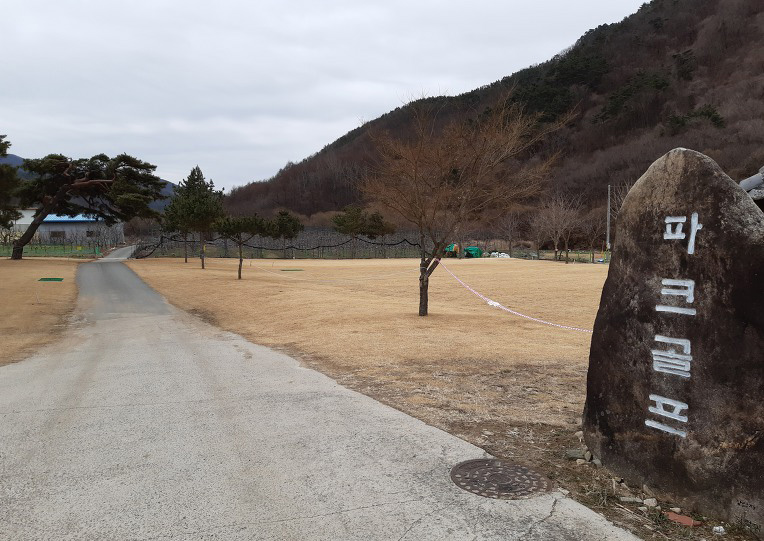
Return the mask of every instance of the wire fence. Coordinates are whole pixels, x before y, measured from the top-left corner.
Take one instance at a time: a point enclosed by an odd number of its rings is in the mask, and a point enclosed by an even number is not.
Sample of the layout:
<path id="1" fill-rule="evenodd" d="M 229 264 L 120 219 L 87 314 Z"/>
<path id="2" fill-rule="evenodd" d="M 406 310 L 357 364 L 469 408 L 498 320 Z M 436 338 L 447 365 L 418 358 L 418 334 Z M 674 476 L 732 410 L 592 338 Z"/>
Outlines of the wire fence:
<path id="1" fill-rule="evenodd" d="M 360 237 L 352 238 L 328 228 L 307 228 L 296 237 L 288 240 L 256 236 L 246 242 L 243 247 L 243 257 L 250 259 L 363 259 L 386 258 L 418 258 L 420 254 L 420 244 L 412 239 L 418 238 L 417 232 L 402 232 L 375 239 Z M 190 234 L 184 237 L 178 234 L 168 235 L 159 234 L 152 238 L 144 239 L 137 243 L 135 258 L 156 257 L 184 257 L 185 253 L 190 257 L 199 256 L 202 250 L 202 244 L 198 234 Z M 565 253 L 548 250 L 536 250 L 525 247 L 515 248 L 510 252 L 492 250 L 487 243 L 476 242 L 484 251 L 483 257 L 509 257 L 528 260 L 565 260 Z M 210 237 L 204 241 L 205 257 L 239 257 L 237 244 L 227 239 Z M 572 250 L 567 254 L 570 262 L 589 263 L 609 263 L 609 252 Z M 427 241 L 426 250 L 432 251 L 432 244 Z"/>
<path id="2" fill-rule="evenodd" d="M 292 259 L 363 259 L 386 258 L 408 258 L 420 256 L 419 243 L 409 240 L 415 237 L 413 233 L 399 233 L 375 239 L 360 237 L 352 238 L 330 229 L 312 228 L 305 230 L 292 239 L 275 239 L 268 237 L 254 236 L 243 245 L 243 257 L 251 259 L 287 258 Z M 135 252 L 135 258 L 154 257 L 183 257 L 187 252 L 189 256 L 199 255 L 202 250 L 202 243 L 198 235 L 189 235 L 185 238 L 181 235 L 176 234 L 141 240 Z M 205 257 L 238 257 L 238 246 L 230 240 L 222 238 L 209 238 L 204 241 Z"/>
<path id="3" fill-rule="evenodd" d="M 25 246 L 23 253 L 24 257 L 51 257 L 88 258 L 99 257 L 103 252 L 104 247 L 99 244 L 93 243 L 82 243 L 71 242 L 67 243 L 57 243 L 53 244 L 45 243 L 30 243 Z M 9 243 L 0 243 L 0 257 L 10 257 L 13 249 L 13 245 Z"/>
<path id="4" fill-rule="evenodd" d="M 566 254 L 563 250 L 555 254 L 553 250 L 536 250 L 525 248 L 514 248 L 511 252 L 511 257 L 516 259 L 539 260 L 547 260 L 554 261 L 556 256 L 556 261 L 565 261 Z M 597 250 L 593 251 L 589 250 L 570 250 L 568 254 L 569 261 L 576 263 L 609 263 L 610 259 L 610 252 Z M 497 253 L 504 254 L 509 258 L 509 253 L 506 251 Z"/>

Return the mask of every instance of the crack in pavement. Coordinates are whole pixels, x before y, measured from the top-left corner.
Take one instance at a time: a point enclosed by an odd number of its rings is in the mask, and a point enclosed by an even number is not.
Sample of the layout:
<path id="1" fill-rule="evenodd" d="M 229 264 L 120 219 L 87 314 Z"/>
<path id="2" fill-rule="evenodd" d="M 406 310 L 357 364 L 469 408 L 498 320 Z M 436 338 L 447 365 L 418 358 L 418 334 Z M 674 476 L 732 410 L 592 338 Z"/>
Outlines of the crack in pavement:
<path id="1" fill-rule="evenodd" d="M 541 519 L 532 523 L 528 528 L 524 534 L 520 539 L 524 539 L 531 534 L 532 531 L 545 522 L 551 518 L 555 514 L 557 503 L 561 499 L 553 495 L 553 500 L 552 505 L 547 515 Z"/>

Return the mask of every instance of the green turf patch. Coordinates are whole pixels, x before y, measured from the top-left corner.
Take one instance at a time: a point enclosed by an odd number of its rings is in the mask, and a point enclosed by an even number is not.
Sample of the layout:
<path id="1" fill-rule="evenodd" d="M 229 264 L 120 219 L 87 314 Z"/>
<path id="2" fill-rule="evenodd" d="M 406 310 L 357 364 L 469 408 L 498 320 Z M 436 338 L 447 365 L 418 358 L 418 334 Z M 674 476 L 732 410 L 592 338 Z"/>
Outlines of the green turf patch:
<path id="1" fill-rule="evenodd" d="M 46 282 L 60 282 L 64 280 L 63 278 L 49 277 L 43 277 L 45 278 L 41 278 L 37 281 Z"/>

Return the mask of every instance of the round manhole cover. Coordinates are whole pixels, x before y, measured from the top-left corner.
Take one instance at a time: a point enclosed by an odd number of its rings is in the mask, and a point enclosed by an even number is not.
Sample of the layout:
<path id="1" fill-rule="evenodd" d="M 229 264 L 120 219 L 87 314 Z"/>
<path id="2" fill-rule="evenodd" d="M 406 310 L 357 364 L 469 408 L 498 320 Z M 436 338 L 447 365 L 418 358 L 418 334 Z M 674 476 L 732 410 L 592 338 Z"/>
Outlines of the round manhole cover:
<path id="1" fill-rule="evenodd" d="M 481 496 L 498 499 L 518 499 L 527 498 L 537 493 L 550 491 L 551 487 L 551 482 L 540 474 L 523 466 L 510 464 L 497 459 L 479 459 L 462 462 L 451 469 L 451 479 L 456 485 L 465 490 Z"/>

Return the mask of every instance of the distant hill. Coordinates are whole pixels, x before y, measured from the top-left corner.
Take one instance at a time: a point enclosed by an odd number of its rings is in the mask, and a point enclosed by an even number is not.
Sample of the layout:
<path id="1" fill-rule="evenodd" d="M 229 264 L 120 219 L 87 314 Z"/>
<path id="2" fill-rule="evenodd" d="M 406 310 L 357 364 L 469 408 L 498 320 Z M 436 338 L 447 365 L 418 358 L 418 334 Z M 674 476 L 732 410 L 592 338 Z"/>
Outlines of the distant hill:
<path id="1" fill-rule="evenodd" d="M 5 164 L 17 167 L 21 166 L 24 160 L 24 159 L 18 156 L 12 154 L 8 154 L 5 156 L 0 156 L 0 164 Z"/>
<path id="2" fill-rule="evenodd" d="M 24 158 L 9 153 L 6 157 L 0 157 L 0 164 L 7 164 L 18 168 L 17 172 L 18 176 L 24 179 L 31 178 L 32 174 L 22 169 Z M 167 196 L 168 199 L 154 201 L 149 206 L 153 209 L 161 212 L 169 203 L 169 199 L 174 193 L 176 185 L 168 181 L 162 180 L 165 184 L 162 189 L 162 195 Z"/>
<path id="3" fill-rule="evenodd" d="M 764 32 L 764 3 L 759 0 L 653 0 L 619 23 L 603 25 L 587 32 L 571 47 L 546 62 L 524 69 L 503 79 L 458 96 L 431 98 L 438 101 L 444 118 L 476 114 L 494 105 L 513 87 L 513 99 L 532 111 L 542 111 L 548 121 L 576 106 L 579 116 L 571 126 L 556 134 L 541 151 L 545 153 L 560 152 L 561 158 L 547 188 L 581 194 L 592 207 L 603 203 L 608 185 L 632 184 L 653 161 L 672 148 L 683 146 L 711 155 L 733 178 L 740 179 L 755 173 L 764 162 L 764 49 L 758 45 Z M 337 209 L 359 200 L 356 182 L 375 155 L 368 133 L 371 128 L 406 134 L 408 120 L 399 108 L 349 132 L 302 162 L 287 165 L 268 181 L 254 182 L 232 190 L 226 201 L 230 210 L 267 212 L 281 206 L 307 216 Z"/>
<path id="4" fill-rule="evenodd" d="M 0 158 L 0 164 L 5 164 L 10 165 L 17 168 L 17 176 L 21 178 L 26 179 L 31 178 L 32 174 L 22 169 L 21 169 L 24 159 L 16 155 L 11 154 L 7 154 L 6 156 Z"/>
<path id="5" fill-rule="evenodd" d="M 162 212 L 170 202 L 170 199 L 174 194 L 177 185 L 169 181 L 163 180 L 165 184 L 162 189 L 161 194 L 167 197 L 167 199 L 157 200 L 153 202 L 149 205 L 152 209 L 157 211 Z"/>

